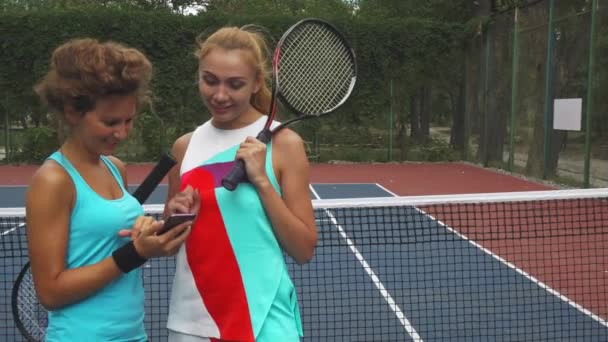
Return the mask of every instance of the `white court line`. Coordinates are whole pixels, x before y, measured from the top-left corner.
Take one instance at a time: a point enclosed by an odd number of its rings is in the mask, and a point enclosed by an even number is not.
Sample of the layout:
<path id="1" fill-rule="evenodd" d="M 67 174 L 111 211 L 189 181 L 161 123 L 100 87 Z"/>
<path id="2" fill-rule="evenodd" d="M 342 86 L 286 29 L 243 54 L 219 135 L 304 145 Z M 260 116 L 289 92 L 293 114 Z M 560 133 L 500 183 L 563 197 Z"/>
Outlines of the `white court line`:
<path id="1" fill-rule="evenodd" d="M 391 196 L 386 196 L 388 197 L 392 196 L 393 197 L 398 197 L 398 195 L 390 191 L 386 188 L 378 183 L 314 183 L 314 185 L 327 186 L 343 186 L 341 185 L 352 186 L 362 185 L 373 186 L 379 188 L 380 190 L 390 195 Z M 322 198 L 320 197 L 316 191 L 314 191 L 313 184 L 308 185 L 313 192 L 318 200 L 322 200 Z M 372 197 L 375 198 L 386 198 L 384 197 Z M 349 198 L 345 198 L 345 200 L 350 200 L 350 196 Z M 357 198 L 359 197 L 354 197 Z"/>
<path id="2" fill-rule="evenodd" d="M 380 184 L 378 183 L 374 183 L 375 185 L 384 191 L 388 193 L 394 197 L 398 197 L 398 195 L 389 190 Z"/>
<path id="3" fill-rule="evenodd" d="M 316 199 L 321 199 L 320 197 L 312 185 L 313 184 L 309 184 L 309 188 L 312 192 Z"/>
<path id="4" fill-rule="evenodd" d="M 313 184 L 320 185 L 374 185 L 377 183 L 356 183 L 352 182 L 348 183 L 333 183 L 335 182 L 328 183 L 316 182 Z"/>
<path id="5" fill-rule="evenodd" d="M 338 230 L 341 236 L 346 242 L 349 248 L 353 253 L 371 279 L 373 283 L 379 291 L 410 337 L 416 342 L 423 342 L 422 339 L 396 302 L 380 280 L 372 268 L 367 262 L 348 236 L 343 228 L 329 210 L 324 209 L 324 211 L 329 217 L 331 222 Z M 317 199 L 321 198 L 310 184 L 310 188 Z M 379 184 L 374 184 L 394 196 L 396 195 L 380 186 Z M 315 221 L 322 222 L 326 220 L 317 220 Z M 368 185 L 373 183 L 364 183 Z"/>
<path id="6" fill-rule="evenodd" d="M 25 226 L 25 223 L 22 223 L 17 226 L 4 231 L 5 232 L 0 233 L 0 236 L 4 236 L 16 230 Z"/>
<path id="7" fill-rule="evenodd" d="M 540 287 L 576 309 L 586 315 L 592 318 L 602 325 L 608 328 L 608 322 L 599 316 L 581 306 L 569 298 L 559 292 L 513 264 L 477 243 L 471 240 L 465 235 L 458 232 L 433 216 L 416 207 L 412 207 L 416 210 L 428 217 L 442 226 L 447 230 L 461 238 L 492 257 L 536 284 Z"/>
<path id="8" fill-rule="evenodd" d="M 386 289 L 372 268 L 367 262 L 351 240 L 346 234 L 344 230 L 329 210 L 324 209 L 325 213 L 329 216 L 332 222 L 346 242 L 349 248 L 355 255 L 357 259 L 361 264 L 366 272 L 370 277 L 373 283 L 380 292 L 391 309 L 397 317 L 402 325 L 410 336 L 415 342 L 424 342 L 420 336 L 409 321 L 405 316 L 401 309 Z"/>

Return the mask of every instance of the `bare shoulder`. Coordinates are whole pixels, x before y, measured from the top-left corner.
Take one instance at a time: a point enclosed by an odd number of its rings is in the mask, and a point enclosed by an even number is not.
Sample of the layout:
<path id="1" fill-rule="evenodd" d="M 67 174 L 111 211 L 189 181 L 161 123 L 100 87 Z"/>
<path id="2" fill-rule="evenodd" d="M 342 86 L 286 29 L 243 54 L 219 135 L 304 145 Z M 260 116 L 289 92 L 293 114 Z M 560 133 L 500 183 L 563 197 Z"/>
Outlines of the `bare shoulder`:
<path id="1" fill-rule="evenodd" d="M 123 162 L 118 158 L 114 156 L 108 156 L 107 158 L 115 165 L 118 167 L 125 167 L 125 163 Z"/>
<path id="2" fill-rule="evenodd" d="M 288 128 L 284 128 L 278 132 L 273 136 L 273 147 L 279 148 L 281 150 L 289 150 L 295 148 L 301 147 L 303 144 L 303 140 L 298 133 Z"/>
<path id="3" fill-rule="evenodd" d="M 303 201 L 310 201 L 308 186 L 310 179 L 310 167 L 304 145 L 303 139 L 295 132 L 289 129 L 284 129 L 273 135 L 273 151 L 272 155 L 275 174 L 283 192 L 283 197 L 285 201 L 293 206 L 301 206 Z"/>
<path id="4" fill-rule="evenodd" d="M 174 146 L 187 146 L 190 141 L 193 134 L 193 132 L 189 132 L 181 136 L 175 141 Z"/>
<path id="5" fill-rule="evenodd" d="M 112 156 L 108 156 L 108 158 L 111 162 L 118 170 L 121 175 L 123 182 L 125 187 L 128 187 L 128 183 L 127 172 L 126 164 L 116 157 Z"/>
<path id="6" fill-rule="evenodd" d="M 72 179 L 62 166 L 51 160 L 46 160 L 34 174 L 31 179 L 28 187 L 26 199 L 28 204 L 42 198 L 52 198 L 52 203 L 66 203 L 72 199 L 74 194 L 74 185 Z"/>
<path id="7" fill-rule="evenodd" d="M 172 153 L 174 157 L 181 161 L 189 144 L 193 134 L 193 132 L 189 132 L 179 137 L 174 143 L 172 149 Z"/>
<path id="8" fill-rule="evenodd" d="M 62 166 L 55 162 L 50 160 L 47 160 L 39 167 L 33 175 L 30 182 L 29 187 L 43 186 L 47 186 L 51 187 L 68 185 L 73 183 L 69 175 Z"/>
<path id="9" fill-rule="evenodd" d="M 126 171 L 126 167 L 125 163 L 121 161 L 121 160 L 114 156 L 108 156 L 108 159 L 118 168 L 120 172 L 124 174 Z"/>
<path id="10" fill-rule="evenodd" d="M 282 174 L 281 170 L 286 168 L 292 170 L 297 169 L 301 171 L 308 167 L 308 161 L 303 140 L 297 133 L 289 129 L 282 129 L 273 136 L 272 145 L 274 158 L 274 161 L 278 167 L 278 175 Z"/>

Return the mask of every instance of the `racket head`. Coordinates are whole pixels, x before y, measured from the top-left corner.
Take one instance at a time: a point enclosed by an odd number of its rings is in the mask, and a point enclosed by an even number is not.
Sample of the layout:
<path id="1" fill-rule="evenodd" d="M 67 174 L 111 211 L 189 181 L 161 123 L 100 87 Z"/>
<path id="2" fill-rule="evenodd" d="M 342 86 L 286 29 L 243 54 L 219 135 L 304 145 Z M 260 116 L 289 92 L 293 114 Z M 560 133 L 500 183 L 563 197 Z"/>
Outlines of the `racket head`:
<path id="1" fill-rule="evenodd" d="M 33 279 L 31 272 L 30 264 L 28 261 L 24 266 L 20 272 L 13 286 L 11 297 L 11 308 L 14 321 L 17 328 L 25 339 L 29 342 L 35 342 L 44 341 L 47 325 L 47 310 L 39 303 L 35 289 Z"/>
<path id="2" fill-rule="evenodd" d="M 276 49 L 273 61 L 273 86 L 283 104 L 292 112 L 299 116 L 319 116 L 333 112 L 345 102 L 352 92 L 356 83 L 357 73 L 356 57 L 353 49 L 343 35 L 331 24 L 323 20 L 315 18 L 309 18 L 300 21 L 289 28 L 280 39 Z"/>

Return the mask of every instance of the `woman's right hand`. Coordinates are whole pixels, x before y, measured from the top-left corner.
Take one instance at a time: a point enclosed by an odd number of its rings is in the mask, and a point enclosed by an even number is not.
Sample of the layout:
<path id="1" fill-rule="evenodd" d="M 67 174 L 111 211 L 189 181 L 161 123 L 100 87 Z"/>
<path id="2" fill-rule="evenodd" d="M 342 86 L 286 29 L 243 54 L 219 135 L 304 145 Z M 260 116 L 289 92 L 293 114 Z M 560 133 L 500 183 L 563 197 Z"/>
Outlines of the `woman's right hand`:
<path id="1" fill-rule="evenodd" d="M 200 196 L 198 190 L 195 190 L 192 186 L 188 185 L 183 191 L 177 193 L 171 198 L 167 204 L 168 209 L 170 214 L 179 213 L 186 213 L 197 214 L 199 210 L 200 206 Z"/>
<path id="2" fill-rule="evenodd" d="M 191 186 L 187 186 L 184 190 L 178 193 L 174 196 L 171 199 L 167 204 L 167 208 L 169 209 L 169 213 L 173 214 L 178 213 L 186 213 L 197 214 L 200 207 L 200 196 L 198 190 L 194 190 Z M 119 236 L 124 237 L 130 237 L 134 242 L 141 234 L 141 225 L 136 224 L 130 229 L 121 229 L 118 233 Z"/>
<path id="3" fill-rule="evenodd" d="M 164 221 L 156 221 L 152 216 L 141 216 L 137 218 L 132 231 L 139 231 L 138 236 L 133 238 L 133 243 L 138 254 L 145 259 L 161 256 L 168 256 L 176 254 L 180 247 L 184 242 L 190 233 L 192 221 L 187 221 L 164 233 L 159 235 L 156 233 L 163 227 Z"/>

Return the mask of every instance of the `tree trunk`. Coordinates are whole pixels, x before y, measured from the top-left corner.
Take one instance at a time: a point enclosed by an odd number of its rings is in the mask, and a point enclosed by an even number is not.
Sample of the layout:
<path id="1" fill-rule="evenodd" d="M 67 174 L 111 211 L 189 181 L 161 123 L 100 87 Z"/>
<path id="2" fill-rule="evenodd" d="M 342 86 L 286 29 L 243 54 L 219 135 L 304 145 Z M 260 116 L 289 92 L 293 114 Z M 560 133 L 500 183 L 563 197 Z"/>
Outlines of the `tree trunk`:
<path id="1" fill-rule="evenodd" d="M 527 160 L 526 165 L 526 174 L 539 178 L 543 177 L 544 157 L 544 106 L 545 80 L 546 48 L 547 46 L 546 33 L 542 35 L 537 34 L 535 39 L 530 40 L 527 47 L 522 46 L 520 50 L 527 48 L 532 50 L 531 55 L 535 57 L 535 70 L 529 72 L 533 72 L 537 75 L 533 78 L 537 83 L 529 88 L 539 90 L 539 95 L 531 97 L 526 101 L 524 94 L 522 100 L 527 102 L 523 107 L 526 112 L 527 116 L 533 115 L 532 136 L 529 143 Z M 527 18 L 532 22 L 548 24 L 548 5 L 539 5 L 527 8 Z M 545 33 L 547 28 L 543 27 Z"/>
<path id="2" fill-rule="evenodd" d="M 509 27 L 510 18 L 503 16 L 495 20 L 493 25 L 488 28 L 488 34 L 491 34 L 492 40 L 489 57 L 490 63 L 488 82 L 487 109 L 488 128 L 487 139 L 487 161 L 490 163 L 497 163 L 502 164 L 504 148 L 507 132 L 507 124 L 510 111 L 510 77 L 508 77 L 511 65 L 511 55 L 508 43 L 510 39 L 509 30 L 499 30 L 498 27 Z"/>
<path id="3" fill-rule="evenodd" d="M 397 141 L 399 148 L 399 160 L 403 161 L 407 160 L 407 116 L 405 108 L 406 104 L 405 103 L 397 102 L 396 106 L 395 106 L 397 114 L 395 115 L 396 119 L 395 123 L 396 129 L 396 133 Z"/>
<path id="4" fill-rule="evenodd" d="M 450 136 L 450 145 L 454 150 L 463 154 L 465 150 L 465 104 L 465 87 L 464 82 L 458 84 L 458 96 L 454 97 L 454 95 L 450 93 L 451 103 L 451 110 L 453 114 L 453 121 Z"/>
<path id="5" fill-rule="evenodd" d="M 487 58 L 490 58 L 487 54 L 489 49 L 487 45 L 489 40 L 487 36 L 489 34 L 488 27 L 479 27 L 478 33 L 479 47 L 479 78 L 477 96 L 477 105 L 478 109 L 477 124 L 477 128 L 479 133 L 479 137 L 477 155 L 477 159 L 487 166 L 488 162 L 488 139 L 489 129 L 488 94 L 489 90 L 488 85 L 490 74 L 488 68 Z M 492 7 L 492 0 L 478 1 L 478 6 L 476 12 L 476 16 L 490 16 Z"/>
<path id="6" fill-rule="evenodd" d="M 422 143 L 424 143 L 429 140 L 430 134 L 430 130 L 431 108 L 431 88 L 428 86 L 424 86 L 421 88 L 420 111 L 420 131 L 421 135 Z"/>
<path id="7" fill-rule="evenodd" d="M 560 31 L 559 38 L 555 40 L 554 68 L 554 81 L 553 86 L 555 98 L 574 98 L 579 97 L 583 98 L 584 94 L 578 83 L 576 79 L 577 67 L 583 63 L 586 56 L 588 41 L 579 37 L 589 37 L 589 22 L 579 25 L 570 25 L 576 27 L 578 30 L 571 30 L 556 28 Z M 566 147 L 567 139 L 567 131 L 561 130 L 553 130 L 551 126 L 550 145 L 547 166 L 547 176 L 556 176 L 560 152 Z M 582 20 L 578 18 L 569 20 Z"/>
<path id="8" fill-rule="evenodd" d="M 420 108 L 421 98 L 420 93 L 418 90 L 415 95 L 410 95 L 410 137 L 412 138 L 412 142 L 418 144 L 422 142 L 423 138 L 421 127 L 421 115 Z"/>
<path id="9" fill-rule="evenodd" d="M 526 174 L 539 178 L 543 176 L 543 162 L 544 130 L 543 102 L 539 101 L 536 101 L 529 103 L 530 108 L 527 110 L 532 112 L 534 116 L 532 138 L 529 146 L 528 155 L 526 166 Z M 535 78 L 537 82 L 536 89 L 543 89 L 544 75 L 544 71 L 543 64 L 539 62 L 536 68 L 536 76 Z"/>

